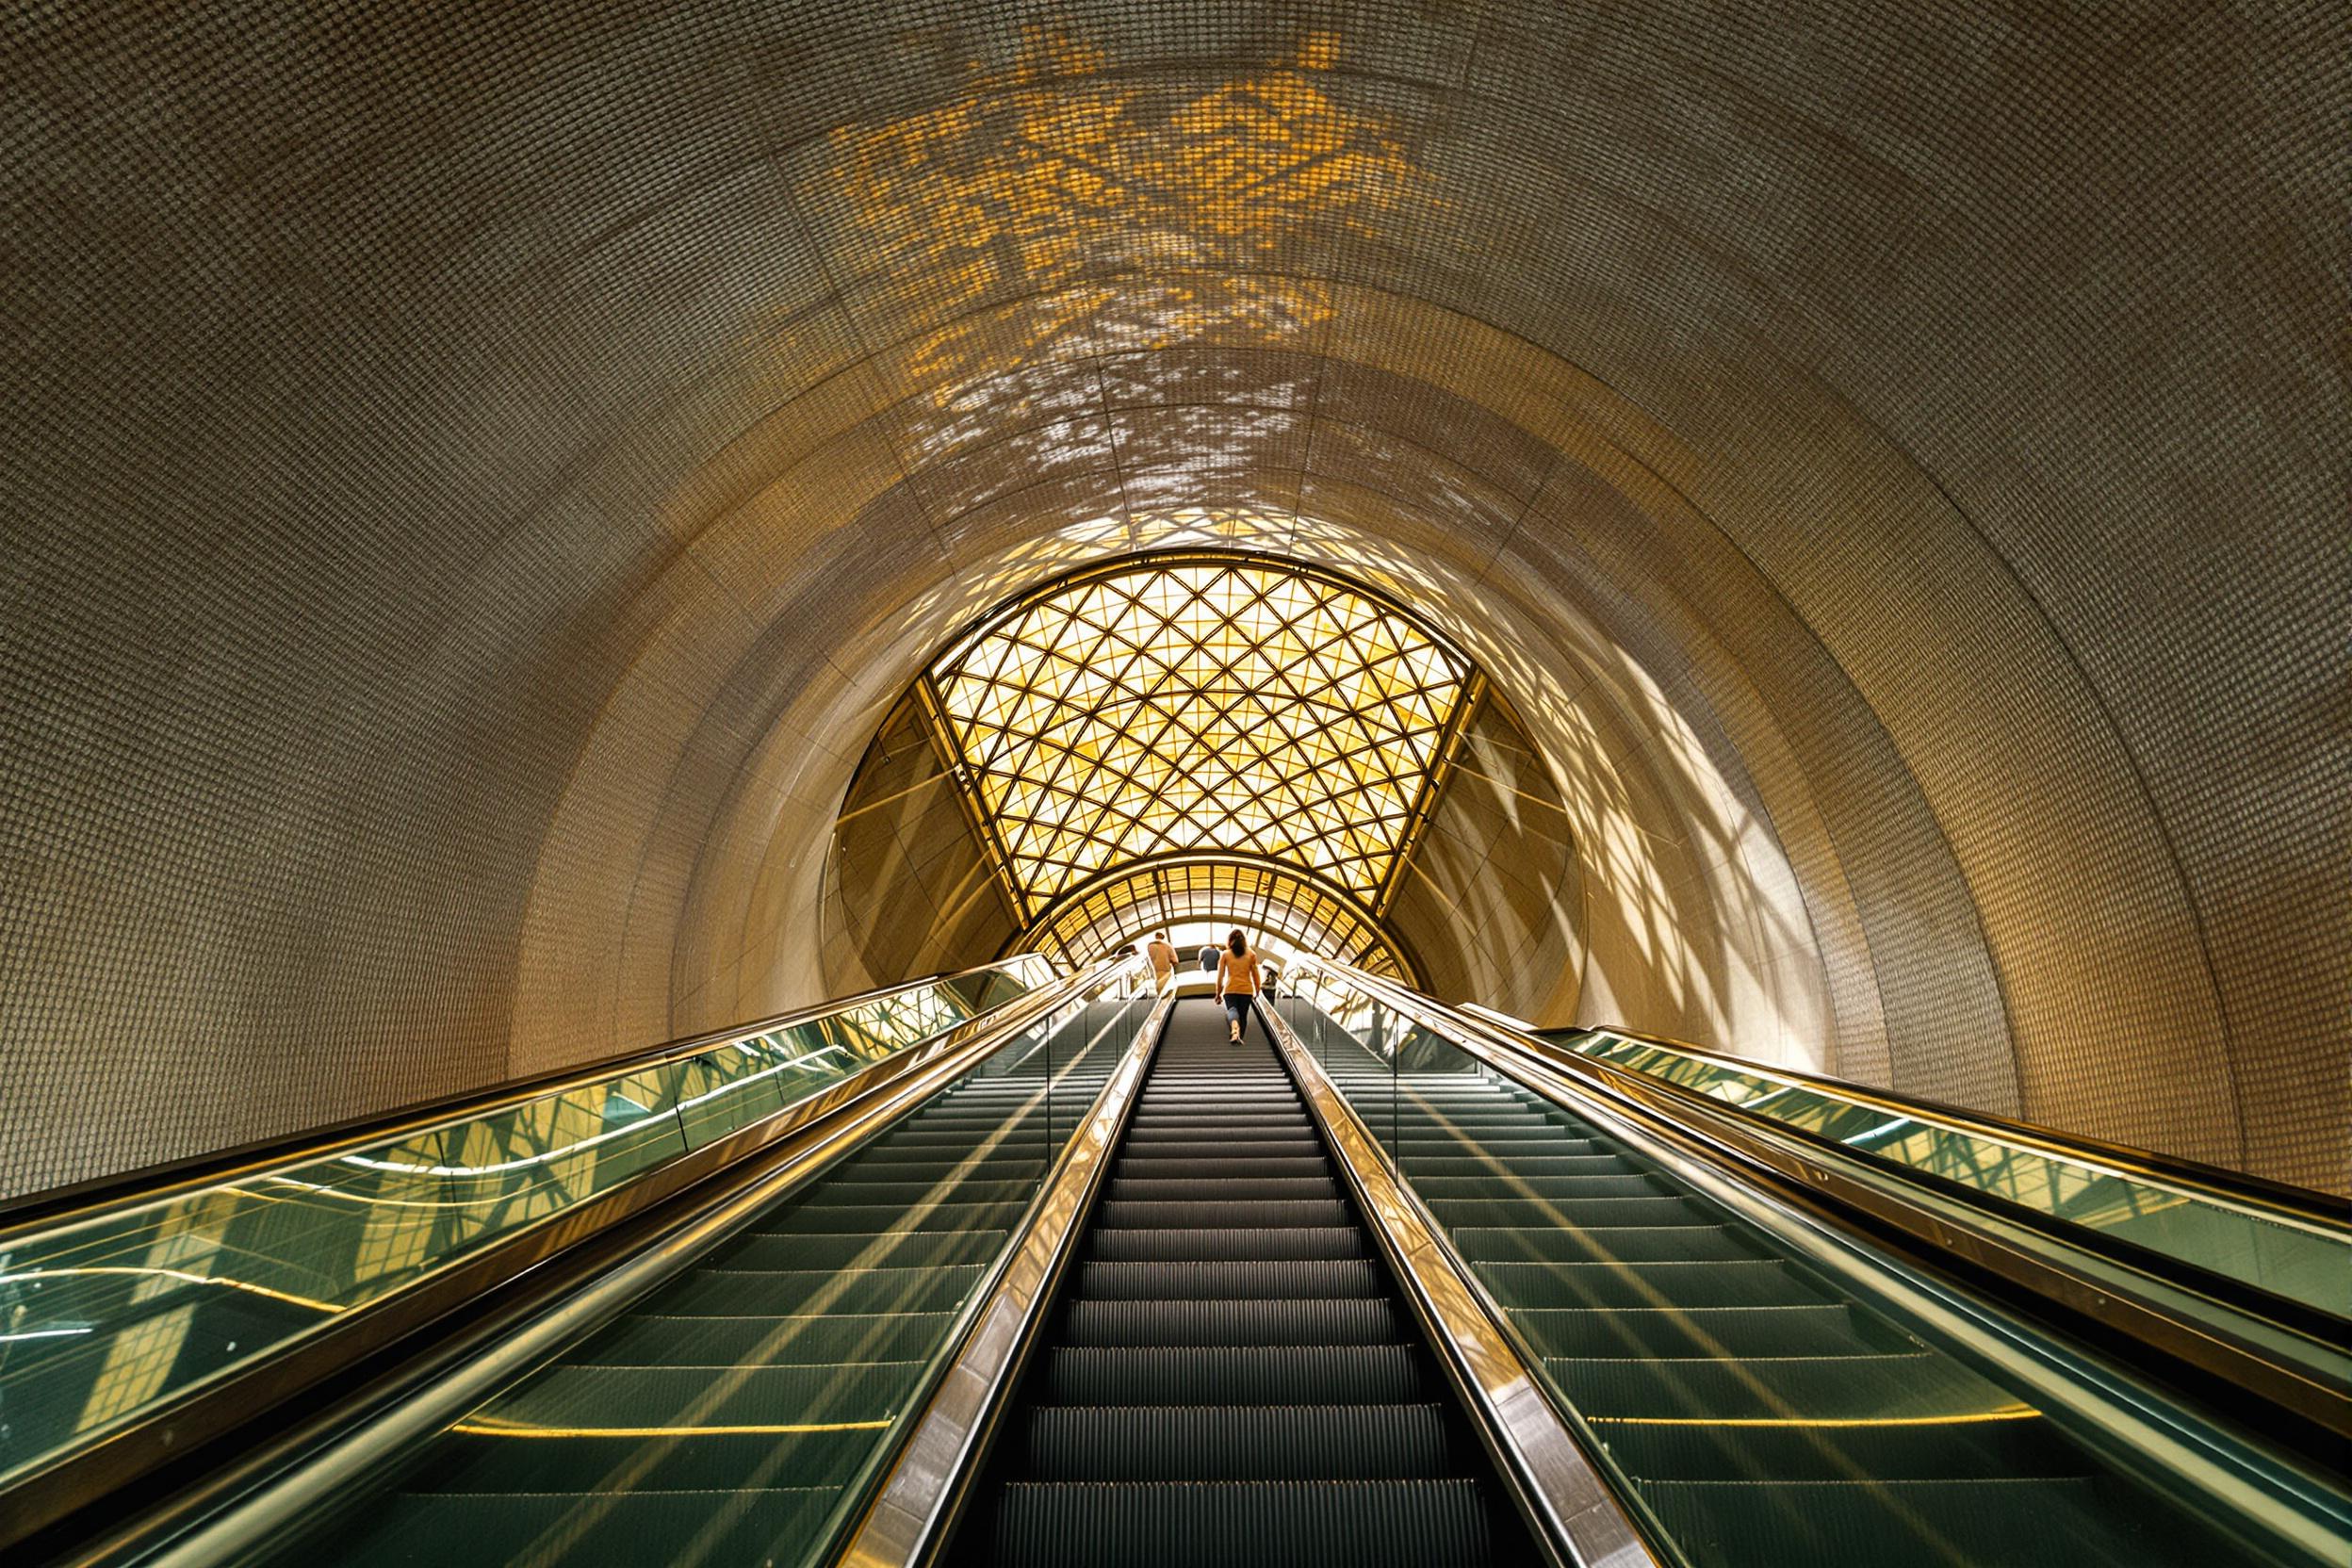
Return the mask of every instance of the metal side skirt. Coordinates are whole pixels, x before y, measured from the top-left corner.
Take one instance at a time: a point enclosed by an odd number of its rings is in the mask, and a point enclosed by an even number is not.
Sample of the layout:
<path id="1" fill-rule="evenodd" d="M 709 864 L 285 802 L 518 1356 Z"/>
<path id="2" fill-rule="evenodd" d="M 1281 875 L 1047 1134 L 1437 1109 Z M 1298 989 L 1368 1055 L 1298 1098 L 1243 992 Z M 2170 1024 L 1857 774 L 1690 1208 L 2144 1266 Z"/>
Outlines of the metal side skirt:
<path id="1" fill-rule="evenodd" d="M 946 1540 L 978 1473 L 983 1450 L 1015 1384 L 1094 1204 L 1175 1001 L 1173 990 L 1163 994 L 1067 1148 L 1013 1252 L 845 1548 L 834 1560 L 841 1568 L 904 1568 L 928 1560 Z"/>
<path id="2" fill-rule="evenodd" d="M 1373 1135 L 1275 1008 L 1261 1006 L 1285 1062 L 1425 1330 L 1441 1350 L 1441 1360 L 1478 1417 L 1480 1434 L 1500 1461 L 1505 1478 L 1546 1554 L 1571 1568 L 1658 1568 L 1658 1560 L 1504 1331 L 1492 1316 L 1431 1219 L 1391 1172 Z"/>

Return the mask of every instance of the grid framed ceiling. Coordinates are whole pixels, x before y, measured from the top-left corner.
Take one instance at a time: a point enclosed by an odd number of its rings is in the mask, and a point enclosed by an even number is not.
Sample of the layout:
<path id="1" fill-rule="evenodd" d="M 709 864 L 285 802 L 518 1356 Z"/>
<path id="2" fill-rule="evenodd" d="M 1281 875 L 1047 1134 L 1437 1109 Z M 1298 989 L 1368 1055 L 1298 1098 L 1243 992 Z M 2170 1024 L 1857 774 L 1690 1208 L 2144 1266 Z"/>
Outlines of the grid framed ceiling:
<path id="1" fill-rule="evenodd" d="M 1144 934 L 1205 918 L 1232 922 L 1257 932 L 1272 932 L 1311 951 L 1413 985 L 1416 976 L 1402 954 L 1352 900 L 1294 874 L 1270 866 L 1187 857 L 1155 863 L 1098 879 L 1059 903 L 1010 943 L 1006 951 L 1037 951 L 1075 969 Z"/>
<path id="2" fill-rule="evenodd" d="M 1269 558 L 1189 552 L 1125 559 L 1064 578 L 993 613 L 939 657 L 919 683 L 926 714 L 1008 890 L 1026 922 L 1094 879 L 1168 856 L 1202 855 L 1283 866 L 1352 896 L 1378 919 L 1436 794 L 1462 724 L 1484 690 L 1476 667 L 1395 605 L 1344 578 Z"/>

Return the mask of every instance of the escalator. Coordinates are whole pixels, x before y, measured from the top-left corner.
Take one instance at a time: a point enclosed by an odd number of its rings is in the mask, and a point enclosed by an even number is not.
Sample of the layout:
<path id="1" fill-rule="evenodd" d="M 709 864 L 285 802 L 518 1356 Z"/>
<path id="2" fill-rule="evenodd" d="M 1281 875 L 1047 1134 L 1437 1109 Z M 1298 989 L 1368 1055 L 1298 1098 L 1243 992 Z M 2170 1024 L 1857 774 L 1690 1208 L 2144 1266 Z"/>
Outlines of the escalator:
<path id="1" fill-rule="evenodd" d="M 1968 1295 L 1846 1229 L 1769 1200 L 1749 1176 L 1469 1027 L 1446 1010 L 1350 971 L 1266 1011 L 1278 1039 L 1231 1044 L 1210 1002 L 1152 997 L 1113 966 L 1067 983 L 997 1026 L 959 1024 L 962 1055 L 881 1082 L 858 1126 L 653 1209 L 545 1309 L 498 1329 L 482 1354 L 325 1416 L 321 1437 L 211 1501 L 72 1560 L 78 1564 L 1398 1564 L 1607 1562 L 1613 1568 L 1778 1568 L 1778 1564 L 2286 1565 L 2345 1560 L 2352 1509 L 2318 1466 L 2002 1304 Z"/>
<path id="2" fill-rule="evenodd" d="M 919 1397 L 939 1348 L 1021 1223 L 1076 1112 L 1095 1096 L 1134 1032 L 1127 1003 L 1090 1003 L 1068 1027 L 994 1057 L 833 1168 L 804 1192 L 772 1207 L 584 1339 L 448 1428 L 400 1465 L 396 1482 L 263 1555 L 262 1562 L 376 1564 L 762 1562 L 783 1543 L 829 1540 L 858 1498 L 859 1475 L 876 1463 L 894 1418 Z"/>
<path id="3" fill-rule="evenodd" d="M 1532 1548 L 1333 1169 L 1298 1093 L 1266 1043 L 1228 1044 L 1221 1013 L 1206 999 L 1180 1002 L 1025 1387 L 1005 1418 L 996 1460 L 956 1543 L 955 1561 L 1024 1568 L 1080 1563 L 1449 1564 L 1532 1561 Z"/>
<path id="4" fill-rule="evenodd" d="M 2046 1413 L 1922 1338 L 1586 1121 L 1520 1087 L 1479 1074 L 1407 1075 L 1395 1086 L 1396 1140 L 1429 1207 L 1669 1537 L 1691 1560 L 1732 1568 L 1884 1563 L 1892 1558 L 2054 1568 L 2114 1562 L 2182 1567 L 2232 1561 L 2232 1545 L 2065 1434 Z"/>

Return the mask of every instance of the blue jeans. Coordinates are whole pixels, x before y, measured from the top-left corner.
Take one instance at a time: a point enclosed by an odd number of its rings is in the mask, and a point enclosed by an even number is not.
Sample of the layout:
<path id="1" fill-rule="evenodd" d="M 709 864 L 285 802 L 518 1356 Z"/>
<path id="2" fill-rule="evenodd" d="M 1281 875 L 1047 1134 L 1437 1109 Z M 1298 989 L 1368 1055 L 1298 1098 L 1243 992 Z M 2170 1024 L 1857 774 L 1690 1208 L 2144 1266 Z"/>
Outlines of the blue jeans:
<path id="1" fill-rule="evenodd" d="M 1255 999 L 1254 995 L 1243 993 L 1228 993 L 1224 999 L 1224 1004 L 1230 1024 L 1239 1029 L 1242 1037 L 1247 1038 L 1248 1025 L 1251 1015 L 1250 1008 Z M 1261 1022 L 1261 1032 L 1266 1027 Z"/>

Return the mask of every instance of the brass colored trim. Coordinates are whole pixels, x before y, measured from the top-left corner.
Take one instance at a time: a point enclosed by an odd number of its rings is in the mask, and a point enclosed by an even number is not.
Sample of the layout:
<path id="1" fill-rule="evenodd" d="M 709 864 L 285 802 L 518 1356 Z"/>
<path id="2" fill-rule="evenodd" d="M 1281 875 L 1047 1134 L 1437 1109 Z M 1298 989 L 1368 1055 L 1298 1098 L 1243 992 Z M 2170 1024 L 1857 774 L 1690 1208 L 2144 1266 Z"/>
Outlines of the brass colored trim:
<path id="1" fill-rule="evenodd" d="M 1481 672 L 1472 664 L 1464 679 L 1462 693 L 1444 730 L 1422 786 L 1411 807 L 1391 863 L 1371 901 L 1371 908 L 1383 919 L 1401 887 L 1406 869 L 1425 830 L 1433 820 L 1445 790 L 1453 776 L 1456 756 L 1475 717 L 1483 708 L 1490 689 Z"/>
<path id="2" fill-rule="evenodd" d="M 1340 1170 L 1453 1381 L 1478 1418 L 1478 1426 L 1546 1556 L 1562 1568 L 1658 1568 L 1659 1559 L 1547 1393 L 1419 1200 L 1399 1181 L 1372 1134 L 1275 1005 L 1257 1010 L 1270 1027 L 1283 1061 L 1331 1149 Z"/>
<path id="3" fill-rule="evenodd" d="M 1030 900 L 1014 872 L 1011 857 L 981 795 L 930 671 L 927 667 L 914 681 L 922 718 L 920 726 L 944 772 L 980 847 L 1017 922 L 1026 927 L 1035 924 Z"/>
<path id="4" fill-rule="evenodd" d="M 841 1554 L 834 1560 L 838 1568 L 904 1568 L 933 1560 L 949 1536 L 983 1468 L 980 1459 L 1018 1381 L 1109 1170 L 1112 1154 L 1129 1120 L 1176 998 L 1172 990 L 1162 994 L 1122 1062 L 1094 1102 L 1084 1126 L 1061 1155 L 1046 1192 L 963 1341 Z"/>

